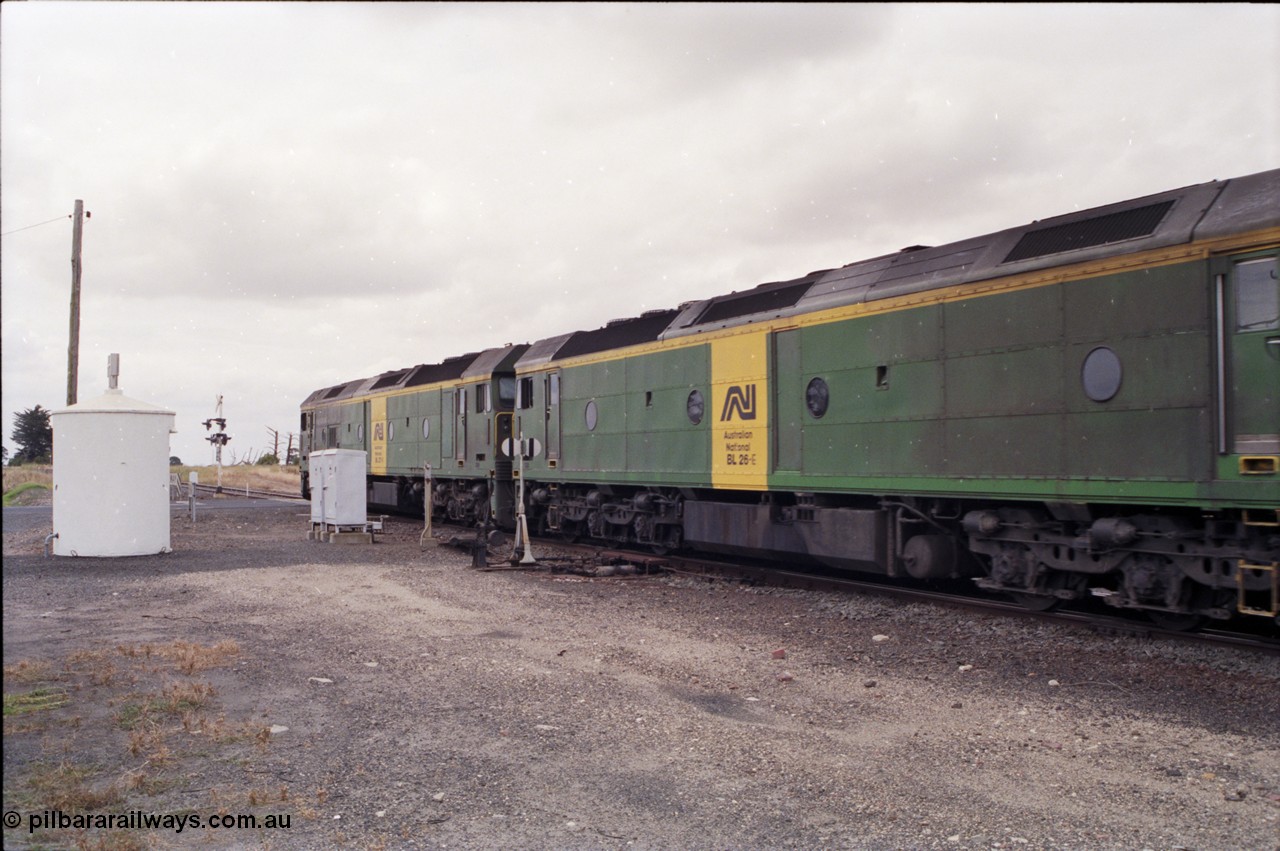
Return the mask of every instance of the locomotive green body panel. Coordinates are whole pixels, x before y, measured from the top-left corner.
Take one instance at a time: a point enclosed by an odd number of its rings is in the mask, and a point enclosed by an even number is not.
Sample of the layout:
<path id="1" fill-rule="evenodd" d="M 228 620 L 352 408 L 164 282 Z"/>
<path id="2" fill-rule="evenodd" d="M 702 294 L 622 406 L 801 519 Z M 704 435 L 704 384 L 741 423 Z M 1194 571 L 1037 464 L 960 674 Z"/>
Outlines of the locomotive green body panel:
<path id="1" fill-rule="evenodd" d="M 773 332 L 774 464 L 770 490 L 914 495 L 947 494 L 1071 502 L 1238 503 L 1266 506 L 1280 503 L 1280 482 L 1274 476 L 1234 474 L 1210 452 L 1215 432 L 1214 334 L 1209 262 L 1201 260 L 967 297 Z M 1276 376 L 1241 376 L 1237 387 L 1256 386 L 1260 392 L 1250 405 L 1273 404 Z M 1091 353 L 1109 349 L 1116 374 L 1089 375 Z M 825 411 L 812 411 L 805 391 L 815 379 L 824 382 Z M 1096 381 L 1113 382 L 1115 387 L 1089 388 Z M 1274 433 L 1280 415 L 1272 415 L 1269 428 Z"/>
<path id="2" fill-rule="evenodd" d="M 708 417 L 696 425 L 687 415 L 690 392 L 708 392 L 709 349 L 703 345 L 566 364 L 557 368 L 522 374 L 523 386 L 531 391 L 528 406 L 517 410 L 517 427 L 526 439 L 536 440 L 541 451 L 525 461 L 525 478 L 569 482 L 611 482 L 657 486 L 705 485 L 710 476 Z"/>
<path id="3" fill-rule="evenodd" d="M 338 448 L 356 450 L 368 450 L 365 441 L 365 432 L 368 420 L 367 403 L 363 402 L 354 402 L 341 405 L 339 409 L 341 427 L 339 433 Z"/>
<path id="4" fill-rule="evenodd" d="M 415 393 L 387 397 L 386 406 L 389 425 L 386 474 L 395 475 L 421 475 L 424 464 L 430 464 L 433 470 L 439 470 L 442 464 L 441 441 L 443 430 L 441 418 L 442 389 L 433 389 Z"/>

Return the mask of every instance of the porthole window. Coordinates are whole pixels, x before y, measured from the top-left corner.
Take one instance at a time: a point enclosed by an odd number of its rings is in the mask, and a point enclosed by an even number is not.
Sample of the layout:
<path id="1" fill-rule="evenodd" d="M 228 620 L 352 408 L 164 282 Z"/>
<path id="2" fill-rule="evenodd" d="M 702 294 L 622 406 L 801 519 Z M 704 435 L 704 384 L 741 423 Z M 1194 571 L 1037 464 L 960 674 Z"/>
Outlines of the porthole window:
<path id="1" fill-rule="evenodd" d="M 387 439 L 390 441 L 394 439 L 394 435 L 395 429 L 394 422 L 388 421 L 388 435 Z"/>
<path id="2" fill-rule="evenodd" d="M 598 412 L 596 402 L 593 400 L 586 402 L 585 411 L 585 423 L 588 431 L 594 431 L 598 421 Z"/>
<path id="3" fill-rule="evenodd" d="M 829 388 L 825 380 L 819 377 L 815 377 L 809 383 L 806 389 L 805 400 L 809 413 L 815 418 L 821 418 L 827 411 L 829 404 Z"/>
<path id="4" fill-rule="evenodd" d="M 430 422 L 429 418 L 424 417 L 422 424 L 422 435 L 424 439 L 428 439 L 430 436 Z"/>
<path id="5" fill-rule="evenodd" d="M 357 425 L 356 434 L 358 442 L 362 442 L 364 437 L 363 423 Z"/>
<path id="6" fill-rule="evenodd" d="M 687 416 L 692 424 L 697 425 L 701 423 L 704 415 L 705 406 L 703 397 L 700 391 L 695 389 L 689 395 L 687 399 Z"/>
<path id="7" fill-rule="evenodd" d="M 1096 347 L 1084 359 L 1081 372 L 1081 378 L 1084 391 L 1088 398 L 1096 402 L 1105 402 L 1114 397 L 1121 386 L 1123 370 L 1119 357 L 1113 350 L 1107 347 Z"/>

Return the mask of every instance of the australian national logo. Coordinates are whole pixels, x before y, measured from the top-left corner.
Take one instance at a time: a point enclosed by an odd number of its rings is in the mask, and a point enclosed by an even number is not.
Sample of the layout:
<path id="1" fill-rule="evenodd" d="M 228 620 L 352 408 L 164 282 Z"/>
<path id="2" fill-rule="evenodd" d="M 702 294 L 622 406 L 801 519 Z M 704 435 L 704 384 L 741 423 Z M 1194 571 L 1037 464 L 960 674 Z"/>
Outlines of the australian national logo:
<path id="1" fill-rule="evenodd" d="M 751 384 L 743 386 L 735 385 L 729 387 L 719 421 L 724 422 L 731 421 L 736 413 L 741 420 L 756 420 L 756 384 Z"/>

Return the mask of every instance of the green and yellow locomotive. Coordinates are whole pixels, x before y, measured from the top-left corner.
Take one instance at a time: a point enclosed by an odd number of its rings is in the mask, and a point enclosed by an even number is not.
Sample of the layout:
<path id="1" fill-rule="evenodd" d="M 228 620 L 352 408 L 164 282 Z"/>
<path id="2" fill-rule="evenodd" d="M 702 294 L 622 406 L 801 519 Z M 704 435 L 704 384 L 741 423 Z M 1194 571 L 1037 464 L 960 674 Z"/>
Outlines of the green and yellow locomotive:
<path id="1" fill-rule="evenodd" d="M 940 247 L 921 247 L 521 346 L 386 375 L 316 392 L 303 405 L 304 449 L 346 445 L 370 451 L 370 501 L 421 512 L 423 464 L 433 465 L 444 512 L 456 519 L 509 521 L 514 507 L 509 437 L 523 438 L 526 511 L 542 530 L 610 542 L 766 556 L 922 579 L 965 577 L 1038 608 L 1091 595 L 1175 625 L 1245 614 L 1276 618 L 1280 595 L 1280 170 L 1194 186 L 1072 214 Z M 378 423 L 404 429 L 407 439 L 378 438 Z M 482 411 L 475 394 L 486 385 L 494 407 Z M 435 371 L 431 384 L 411 384 L 422 370 Z"/>

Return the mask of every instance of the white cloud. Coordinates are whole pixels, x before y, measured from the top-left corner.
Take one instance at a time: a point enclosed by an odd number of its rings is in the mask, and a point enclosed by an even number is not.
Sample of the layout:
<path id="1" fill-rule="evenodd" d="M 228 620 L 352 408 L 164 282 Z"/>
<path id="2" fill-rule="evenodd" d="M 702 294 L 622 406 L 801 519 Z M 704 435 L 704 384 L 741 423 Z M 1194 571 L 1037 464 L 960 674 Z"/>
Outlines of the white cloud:
<path id="1" fill-rule="evenodd" d="M 3 231 L 67 214 L 75 197 L 87 202 L 80 398 L 100 392 L 107 353 L 120 351 L 124 392 L 179 411 L 178 455 L 208 457 L 201 421 L 222 392 L 238 450 L 261 446 L 266 427 L 294 429 L 299 403 L 313 388 L 501 343 L 525 341 L 920 244 L 937 244 L 1123 198 L 1274 167 L 1280 157 L 1279 13 L 1269 5 L 1155 6 L 552 4 L 49 4 L 4 4 L 0 80 Z M 8 235 L 3 241 L 3 405 L 6 446 L 15 410 L 64 402 L 70 229 L 65 221 Z"/>

